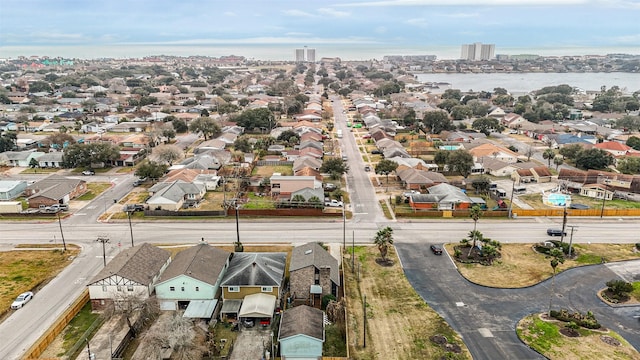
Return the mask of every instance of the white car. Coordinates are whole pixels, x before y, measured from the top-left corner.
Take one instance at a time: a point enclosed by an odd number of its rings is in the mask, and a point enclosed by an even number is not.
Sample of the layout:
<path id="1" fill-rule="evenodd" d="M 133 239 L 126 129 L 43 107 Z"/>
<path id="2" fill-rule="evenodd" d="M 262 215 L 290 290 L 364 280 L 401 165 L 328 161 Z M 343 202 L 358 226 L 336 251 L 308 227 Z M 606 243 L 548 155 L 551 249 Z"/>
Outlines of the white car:
<path id="1" fill-rule="evenodd" d="M 14 309 L 14 310 L 22 308 L 23 306 L 33 298 L 34 294 L 31 292 L 26 292 L 21 294 L 20 294 L 12 304 L 10 309 Z"/>

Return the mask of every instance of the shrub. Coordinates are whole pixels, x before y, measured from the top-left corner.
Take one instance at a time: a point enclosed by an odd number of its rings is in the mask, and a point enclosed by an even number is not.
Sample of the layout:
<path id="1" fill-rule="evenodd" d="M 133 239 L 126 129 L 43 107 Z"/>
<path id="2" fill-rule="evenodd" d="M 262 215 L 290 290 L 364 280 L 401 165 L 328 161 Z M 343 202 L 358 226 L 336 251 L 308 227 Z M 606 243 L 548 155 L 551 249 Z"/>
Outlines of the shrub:
<path id="1" fill-rule="evenodd" d="M 335 296 L 331 294 L 328 294 L 322 297 L 321 307 L 323 311 L 324 310 L 325 310 L 329 302 L 333 300 L 333 301 L 337 300 Z"/>
<path id="2" fill-rule="evenodd" d="M 640 243 L 636 243 L 635 246 L 637 250 L 640 250 Z"/>
<path id="3" fill-rule="evenodd" d="M 573 322 L 579 326 L 590 329 L 598 329 L 602 326 L 597 322 L 593 313 L 589 311 L 585 316 L 579 312 L 570 313 L 567 309 L 563 309 L 559 311 L 552 310 L 550 313 L 550 316 L 558 320 L 566 322 Z"/>
<path id="4" fill-rule="evenodd" d="M 630 292 L 633 291 L 633 284 L 626 282 L 622 280 L 611 280 L 606 283 L 607 289 L 615 300 L 621 300 L 627 298 Z"/>

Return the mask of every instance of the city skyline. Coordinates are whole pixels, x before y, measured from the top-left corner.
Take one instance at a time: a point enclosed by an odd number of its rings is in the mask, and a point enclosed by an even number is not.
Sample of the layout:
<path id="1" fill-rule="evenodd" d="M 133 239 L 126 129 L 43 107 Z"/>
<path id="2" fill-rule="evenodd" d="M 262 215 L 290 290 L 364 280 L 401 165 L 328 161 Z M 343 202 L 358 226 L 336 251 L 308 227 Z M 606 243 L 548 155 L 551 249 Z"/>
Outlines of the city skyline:
<path id="1" fill-rule="evenodd" d="M 311 2 L 285 1 L 264 2 L 256 0 L 243 1 L 240 7 L 237 3 L 213 3 L 188 0 L 182 2 L 141 0 L 128 2 L 112 1 L 89 2 L 74 0 L 51 2 L 40 0 L 4 0 L 0 8 L 0 57 L 40 55 L 88 58 L 103 57 L 136 57 L 148 55 L 236 55 L 263 57 L 270 60 L 293 60 L 292 49 L 307 46 L 316 49 L 318 57 L 369 58 L 392 54 L 436 54 L 440 58 L 460 58 L 460 45 L 480 42 L 496 44 L 496 54 L 534 52 L 543 55 L 561 55 L 603 54 L 612 51 L 640 54 L 640 31 L 635 23 L 640 11 L 640 0 L 451 0 L 444 5 L 432 0 L 337 1 Z"/>

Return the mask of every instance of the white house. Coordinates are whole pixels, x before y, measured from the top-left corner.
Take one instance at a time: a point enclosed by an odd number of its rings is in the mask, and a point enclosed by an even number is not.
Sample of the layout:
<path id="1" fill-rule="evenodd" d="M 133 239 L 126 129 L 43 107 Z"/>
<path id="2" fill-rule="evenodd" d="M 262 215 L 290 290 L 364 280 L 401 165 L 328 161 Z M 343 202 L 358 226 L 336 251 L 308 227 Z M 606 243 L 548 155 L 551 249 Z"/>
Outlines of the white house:
<path id="1" fill-rule="evenodd" d="M 106 305 L 135 299 L 137 301 L 147 299 L 153 292 L 154 286 L 171 261 L 170 252 L 147 243 L 144 243 L 124 250 L 114 257 L 88 284 L 90 299 L 94 310 L 103 309 Z"/>

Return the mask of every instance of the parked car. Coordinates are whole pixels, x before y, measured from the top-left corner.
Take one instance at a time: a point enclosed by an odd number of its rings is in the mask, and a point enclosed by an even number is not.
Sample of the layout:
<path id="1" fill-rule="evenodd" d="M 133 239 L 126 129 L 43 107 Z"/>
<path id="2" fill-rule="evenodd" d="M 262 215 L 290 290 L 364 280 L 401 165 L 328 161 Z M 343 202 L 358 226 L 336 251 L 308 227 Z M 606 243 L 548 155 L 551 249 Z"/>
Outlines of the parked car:
<path id="1" fill-rule="evenodd" d="M 325 183 L 324 185 L 324 189 L 328 191 L 332 191 L 336 189 L 336 185 L 332 183 Z"/>
<path id="2" fill-rule="evenodd" d="M 53 205 L 46 207 L 43 209 L 41 209 L 45 212 L 50 213 L 56 213 L 60 211 L 67 211 L 70 209 L 69 208 L 68 204 L 53 204 Z"/>
<path id="3" fill-rule="evenodd" d="M 584 204 L 574 203 L 573 203 L 570 205 L 570 209 L 588 209 L 591 207 L 589 206 Z"/>
<path id="4" fill-rule="evenodd" d="M 551 228 L 547 229 L 547 235 L 552 236 L 566 236 L 567 234 L 560 229 L 554 229 Z"/>
<path id="5" fill-rule="evenodd" d="M 12 309 L 16 310 L 21 308 L 28 302 L 33 298 L 34 294 L 31 292 L 27 292 L 20 294 L 16 299 L 11 305 L 11 309 Z"/>
<path id="6" fill-rule="evenodd" d="M 330 199 L 332 200 L 325 200 L 325 206 L 330 207 L 343 207 L 343 202 L 335 199 Z"/>
<path id="7" fill-rule="evenodd" d="M 82 170 L 82 175 L 89 176 L 95 175 L 95 171 L 90 169 L 88 169 L 83 171 Z"/>
<path id="8" fill-rule="evenodd" d="M 370 134 L 366 134 L 364 135 L 363 135 L 362 139 L 370 139 L 371 137 L 371 135 Z"/>
<path id="9" fill-rule="evenodd" d="M 371 171 L 371 167 L 368 165 L 367 164 L 364 168 L 365 171 L 367 172 Z"/>
<path id="10" fill-rule="evenodd" d="M 371 154 L 381 154 L 383 153 L 379 150 L 374 149 L 374 150 L 371 151 Z"/>
<path id="11" fill-rule="evenodd" d="M 147 177 L 142 177 L 144 178 L 140 178 L 136 180 L 133 184 L 133 186 L 139 186 L 143 184 L 143 183 L 147 181 Z"/>
<path id="12" fill-rule="evenodd" d="M 433 244 L 429 246 L 431 250 L 435 255 L 442 255 L 442 251 L 443 252 L 441 247 L 437 245 Z"/>
<path id="13" fill-rule="evenodd" d="M 123 207 L 123 211 L 126 212 L 134 212 L 143 211 L 145 210 L 145 206 L 141 204 L 128 204 Z"/>

